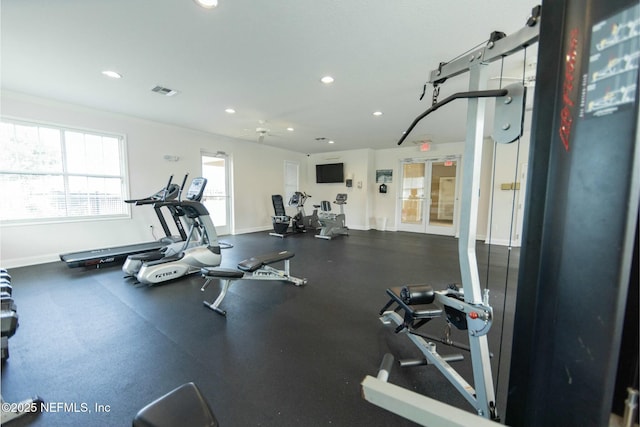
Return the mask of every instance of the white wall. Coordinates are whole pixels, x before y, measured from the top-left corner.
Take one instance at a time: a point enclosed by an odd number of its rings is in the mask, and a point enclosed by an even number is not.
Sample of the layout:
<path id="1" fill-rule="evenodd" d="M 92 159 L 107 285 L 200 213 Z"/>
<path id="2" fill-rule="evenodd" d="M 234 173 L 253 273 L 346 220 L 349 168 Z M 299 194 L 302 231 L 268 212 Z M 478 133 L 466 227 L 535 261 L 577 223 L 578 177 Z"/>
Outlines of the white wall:
<path id="1" fill-rule="evenodd" d="M 201 175 L 200 150 L 211 152 L 223 151 L 230 155 L 233 161 L 234 221 L 235 233 L 270 229 L 273 212 L 270 195 L 283 193 L 284 161 L 288 160 L 300 163 L 302 184 L 306 176 L 306 156 L 299 153 L 264 146 L 252 143 L 120 115 L 50 101 L 19 94 L 3 92 L 1 102 L 2 116 L 59 125 L 126 135 L 130 189 L 130 197 L 144 197 L 162 188 L 172 173 L 178 185 L 187 171 L 191 178 Z M 154 240 L 149 225 L 160 227 L 152 208 L 143 206 L 132 208 L 132 217 L 127 219 L 13 226 L 0 223 L 0 265 L 7 268 L 57 260 L 60 253 L 71 252 Z M 179 162 L 169 162 L 162 158 L 167 154 L 180 156 Z"/>
<path id="2" fill-rule="evenodd" d="M 319 205 L 322 200 L 333 202 L 338 193 L 347 193 L 347 203 L 344 207 L 346 223 L 347 227 L 360 230 L 366 230 L 371 228 L 369 218 L 372 214 L 371 187 L 371 180 L 375 181 L 375 171 L 373 177 L 370 172 L 374 158 L 373 150 L 366 149 L 362 150 L 351 150 L 309 155 L 308 160 L 307 188 L 306 192 L 312 195 L 311 199 L 306 202 L 310 205 Z M 344 172 L 345 178 L 353 176 L 353 187 L 346 187 L 346 183 L 331 183 L 317 184 L 315 176 L 315 164 L 344 163 Z M 331 209 L 336 209 L 334 204 Z M 307 215 L 311 211 L 307 209 Z"/>
<path id="3" fill-rule="evenodd" d="M 452 155 L 462 155 L 464 148 L 464 143 L 454 143 L 432 144 L 430 150 L 425 152 L 421 152 L 418 146 L 410 145 L 400 148 L 392 148 L 385 150 L 376 150 L 375 163 L 375 169 L 393 169 L 392 183 L 387 185 L 387 193 L 383 194 L 379 193 L 377 183 L 374 187 L 372 195 L 375 201 L 374 206 L 376 228 L 381 228 L 379 222 L 386 217 L 386 230 L 396 230 L 399 220 L 397 216 L 397 206 L 398 200 L 401 194 L 402 174 L 400 167 L 403 160 L 413 159 L 416 160 L 442 157 Z M 375 170 L 373 178 L 375 182 Z M 459 177 L 462 178 L 462 172 Z"/>
<path id="4" fill-rule="evenodd" d="M 392 231 L 397 229 L 396 205 L 399 192 L 401 160 L 409 158 L 418 159 L 463 154 L 464 143 L 433 144 L 429 152 L 420 152 L 417 146 L 393 147 L 382 150 L 351 150 L 309 155 L 135 118 L 41 99 L 25 95 L 4 92 L 0 104 L 2 115 L 13 118 L 126 135 L 131 197 L 144 197 L 162 188 L 172 173 L 178 183 L 187 171 L 192 178 L 201 174 L 200 154 L 202 150 L 212 153 L 223 151 L 229 155 L 233 165 L 233 233 L 237 234 L 272 229 L 272 211 L 271 194 L 284 194 L 284 161 L 297 162 L 300 166 L 300 190 L 313 195 L 308 201 L 307 213 L 323 200 L 334 201 L 337 193 L 347 193 L 346 220 L 348 228 L 363 230 L 381 228 Z M 0 265 L 7 268 L 57 260 L 60 253 L 79 251 L 153 240 L 149 225 L 159 226 L 152 209 L 147 207 L 134 207 L 130 219 L 25 225 L 17 226 L 0 224 Z M 505 244 L 509 241 L 511 208 L 511 192 L 499 190 L 501 183 L 514 181 L 515 145 L 500 147 L 496 153 L 496 173 L 492 190 L 491 185 L 493 142 L 484 143 L 477 235 L 479 239 L 487 239 L 491 194 L 494 189 L 492 243 Z M 315 179 L 315 164 L 344 162 L 346 176 L 353 176 L 354 186 L 349 188 L 344 184 L 316 184 Z M 393 169 L 393 179 L 386 194 L 379 194 L 374 172 L 379 169 Z M 528 136 L 521 143 L 518 161 L 520 169 L 528 157 Z M 169 162 L 162 158 L 167 154 L 180 156 L 179 162 Z M 296 209 L 287 207 L 290 214 L 294 214 Z"/>
<path id="5" fill-rule="evenodd" d="M 530 132 L 526 132 L 520 140 L 510 144 L 496 144 L 495 160 L 497 165 L 493 184 L 491 188 L 493 209 L 491 205 L 487 206 L 487 224 L 486 229 L 492 231 L 486 235 L 486 241 L 494 244 L 520 246 L 522 223 L 518 220 L 524 208 L 525 181 L 521 175 L 528 160 Z M 516 182 L 521 186 L 521 190 L 502 190 L 500 185 Z"/>
<path id="6" fill-rule="evenodd" d="M 338 192 L 348 193 L 348 203 L 345 208 L 347 224 L 352 229 L 383 229 L 391 231 L 398 230 L 397 203 L 400 194 L 401 178 L 400 166 L 402 161 L 408 159 L 424 159 L 455 155 L 463 156 L 464 142 L 456 143 L 432 144 L 429 151 L 421 152 L 417 146 L 409 146 L 379 150 L 355 150 L 326 153 L 309 156 L 308 175 L 308 192 L 314 196 L 311 204 L 318 204 L 322 200 L 333 200 Z M 478 213 L 477 236 L 479 240 L 488 239 L 489 222 L 492 203 L 493 209 L 491 244 L 508 244 L 511 220 L 512 192 L 499 190 L 501 183 L 514 181 L 517 144 L 497 145 L 495 175 L 494 179 L 493 160 L 494 142 L 488 138 L 483 144 L 481 177 Z M 315 184 L 315 164 L 345 162 L 345 175 L 354 174 L 354 187 L 348 188 L 343 184 Z M 387 193 L 380 193 L 374 177 L 377 169 L 393 169 L 393 182 L 387 185 Z M 528 156 L 528 133 L 521 140 L 518 158 L 520 171 Z M 514 236 L 519 232 L 522 224 L 515 223 Z M 464 166 L 464 157 L 460 165 L 460 182 Z M 492 181 L 495 193 L 492 201 Z M 512 241 L 513 246 L 518 245 L 518 241 Z M 358 188 L 358 182 L 362 182 L 362 188 Z M 517 191 L 516 197 L 523 198 Z"/>

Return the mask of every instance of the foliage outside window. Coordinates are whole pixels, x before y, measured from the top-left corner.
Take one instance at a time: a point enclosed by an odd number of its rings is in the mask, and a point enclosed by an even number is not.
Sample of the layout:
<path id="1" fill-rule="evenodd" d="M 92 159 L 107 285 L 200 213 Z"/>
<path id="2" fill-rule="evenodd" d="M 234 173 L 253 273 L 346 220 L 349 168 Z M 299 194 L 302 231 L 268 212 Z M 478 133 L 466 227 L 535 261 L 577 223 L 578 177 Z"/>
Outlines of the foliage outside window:
<path id="1" fill-rule="evenodd" d="M 0 185 L 3 195 L 3 207 L 0 211 L 0 220 L 12 222 L 57 221 L 120 217 L 128 215 L 129 210 L 125 202 L 124 136 L 104 134 L 41 124 L 4 120 L 0 122 L 0 145 L 2 152 L 0 159 Z"/>

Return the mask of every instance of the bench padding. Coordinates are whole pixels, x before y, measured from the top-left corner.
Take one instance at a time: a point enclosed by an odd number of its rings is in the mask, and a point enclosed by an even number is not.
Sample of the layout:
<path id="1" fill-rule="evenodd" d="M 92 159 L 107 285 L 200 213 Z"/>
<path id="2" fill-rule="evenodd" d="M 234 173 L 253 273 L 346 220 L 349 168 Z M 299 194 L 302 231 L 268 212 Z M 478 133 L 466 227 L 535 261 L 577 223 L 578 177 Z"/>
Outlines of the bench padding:
<path id="1" fill-rule="evenodd" d="M 243 272 L 235 269 L 231 269 L 218 267 L 206 267 L 201 269 L 201 274 L 207 277 L 215 277 L 237 279 L 241 278 L 245 275 Z"/>
<path id="2" fill-rule="evenodd" d="M 280 261 L 284 261 L 292 258 L 295 254 L 289 251 L 281 251 L 252 257 L 243 261 L 238 264 L 238 269 L 248 272 L 253 272 L 265 265 L 271 264 Z"/>
<path id="3" fill-rule="evenodd" d="M 403 289 L 405 294 L 406 294 L 407 285 L 403 287 L 396 287 L 387 289 L 386 292 L 391 298 L 387 307 L 392 303 L 397 303 L 399 307 L 405 311 L 405 319 L 429 319 L 435 317 L 439 317 L 442 313 L 441 309 L 429 303 L 416 304 L 414 305 L 406 302 L 403 296 Z M 407 288 L 412 289 L 418 285 L 412 285 Z M 420 285 L 418 286 L 423 287 L 426 286 L 431 289 L 431 287 L 427 285 Z M 429 302 L 433 302 L 434 297 L 432 297 Z M 426 288 L 423 289 L 426 293 Z"/>
<path id="4" fill-rule="evenodd" d="M 219 425 L 206 400 L 196 385 L 192 381 L 179 387 L 150 403 L 139 411 L 136 415 L 133 421 L 133 427 L 182 427 L 186 426 L 197 427 L 217 427 Z"/>

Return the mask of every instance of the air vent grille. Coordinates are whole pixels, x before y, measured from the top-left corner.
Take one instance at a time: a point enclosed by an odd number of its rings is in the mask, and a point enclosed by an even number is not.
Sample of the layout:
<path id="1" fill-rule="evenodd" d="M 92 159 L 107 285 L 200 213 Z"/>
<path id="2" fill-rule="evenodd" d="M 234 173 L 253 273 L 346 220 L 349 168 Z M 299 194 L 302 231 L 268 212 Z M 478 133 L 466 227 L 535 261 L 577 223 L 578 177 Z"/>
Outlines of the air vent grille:
<path id="1" fill-rule="evenodd" d="M 158 85 L 151 89 L 152 91 L 164 96 L 172 96 L 177 95 L 178 91 Z"/>

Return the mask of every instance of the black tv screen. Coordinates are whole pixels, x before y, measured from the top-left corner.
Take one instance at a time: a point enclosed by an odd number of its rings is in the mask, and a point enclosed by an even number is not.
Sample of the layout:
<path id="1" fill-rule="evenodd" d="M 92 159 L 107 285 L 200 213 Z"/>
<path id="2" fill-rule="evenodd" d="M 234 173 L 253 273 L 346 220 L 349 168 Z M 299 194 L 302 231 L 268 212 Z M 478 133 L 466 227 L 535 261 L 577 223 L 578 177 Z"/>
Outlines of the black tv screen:
<path id="1" fill-rule="evenodd" d="M 316 165 L 316 183 L 340 183 L 344 182 L 344 163 L 333 163 L 331 164 L 320 164 Z"/>

